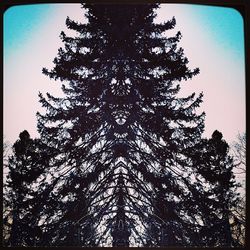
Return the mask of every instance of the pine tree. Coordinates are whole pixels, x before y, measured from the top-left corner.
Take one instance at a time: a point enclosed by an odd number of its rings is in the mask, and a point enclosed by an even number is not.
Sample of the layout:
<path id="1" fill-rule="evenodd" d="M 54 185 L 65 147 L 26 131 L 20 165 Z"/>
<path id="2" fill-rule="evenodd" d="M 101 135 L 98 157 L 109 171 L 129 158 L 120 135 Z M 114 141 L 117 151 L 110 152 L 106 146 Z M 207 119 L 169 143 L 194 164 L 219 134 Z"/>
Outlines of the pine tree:
<path id="1" fill-rule="evenodd" d="M 208 218 L 210 212 L 220 211 L 225 233 L 228 228 L 227 208 L 229 197 L 227 193 L 231 185 L 231 164 L 227 157 L 227 149 L 220 153 L 220 139 L 213 139 L 215 150 L 205 139 L 203 148 L 207 151 L 207 162 L 196 162 L 195 157 L 200 155 L 201 136 L 204 129 L 204 113 L 197 114 L 197 109 L 202 101 L 202 94 L 197 96 L 193 93 L 185 98 L 179 96 L 180 82 L 191 78 L 199 73 L 199 69 L 190 70 L 182 48 L 177 46 L 181 36 L 180 32 L 168 37 L 167 32 L 175 27 L 175 19 L 159 24 L 154 23 L 156 4 L 132 5 L 98 5 L 84 4 L 88 21 L 85 25 L 66 18 L 66 26 L 78 34 L 74 37 L 69 37 L 62 31 L 61 38 L 65 46 L 59 49 L 52 70 L 43 69 L 43 73 L 56 80 L 61 80 L 64 97 L 57 98 L 48 93 L 46 97 L 39 93 L 41 103 L 46 110 L 44 114 L 38 113 L 38 128 L 40 135 L 40 143 L 46 146 L 49 162 L 44 173 L 44 178 L 36 192 L 39 198 L 33 208 L 36 220 L 42 233 L 36 236 L 37 245 L 46 246 L 196 246 L 227 245 L 230 239 L 225 236 L 226 242 L 218 241 L 218 237 L 210 234 L 209 225 L 215 217 Z M 223 184 L 213 185 L 213 181 L 208 178 L 202 167 L 205 164 L 211 164 L 218 172 L 214 178 L 218 181 L 222 177 L 227 181 L 228 187 Z M 213 159 L 212 153 L 216 155 L 222 154 L 226 162 L 222 165 Z M 202 175 L 212 187 L 203 185 L 199 179 Z M 204 206 L 203 200 L 211 202 L 211 207 Z M 216 197 L 209 199 L 209 194 L 219 192 Z"/>
<path id="2" fill-rule="evenodd" d="M 35 183 L 42 175 L 47 164 L 47 161 L 45 157 L 46 152 L 42 151 L 40 143 L 38 139 L 31 139 L 29 133 L 25 130 L 19 134 L 19 139 L 13 144 L 13 155 L 9 156 L 8 165 L 9 172 L 7 178 L 7 184 L 6 188 L 7 192 L 4 194 L 7 201 L 7 205 L 11 210 L 11 218 L 7 217 L 5 223 L 11 226 L 10 236 L 6 244 L 10 246 L 24 246 L 35 245 L 35 235 L 39 235 L 41 233 L 41 229 L 39 228 L 37 219 L 32 212 L 32 210 L 37 202 L 36 200 Z"/>
<path id="3" fill-rule="evenodd" d="M 87 16 L 89 22 L 85 24 L 79 24 L 67 18 L 67 27 L 78 32 L 80 36 L 73 38 L 61 33 L 61 37 L 65 44 L 65 49 L 60 48 L 57 57 L 54 61 L 55 65 L 54 69 L 50 71 L 44 69 L 44 73 L 55 79 L 59 79 L 66 84 L 61 86 L 67 98 L 55 98 L 47 93 L 47 99 L 40 95 L 42 104 L 48 109 L 45 116 L 38 114 L 39 122 L 38 127 L 42 138 L 56 148 L 61 158 L 55 161 L 54 168 L 57 172 L 63 163 L 70 166 L 70 172 L 75 176 L 75 171 L 81 171 L 76 176 L 81 176 L 83 172 L 95 171 L 95 176 L 108 175 L 110 179 L 106 182 L 99 180 L 102 185 L 101 196 L 97 195 L 95 202 L 100 199 L 99 203 L 111 203 L 117 199 L 115 190 L 109 191 L 112 195 L 104 195 L 110 187 L 118 183 L 119 171 L 123 172 L 124 183 L 130 187 L 124 195 L 123 202 L 129 206 L 127 223 L 136 239 L 144 230 L 146 204 L 153 204 L 157 198 L 148 197 L 147 191 L 154 187 L 156 179 L 169 177 L 171 181 L 161 181 L 158 193 L 165 188 L 166 201 L 173 199 L 166 204 L 166 209 L 171 211 L 176 205 L 173 197 L 179 195 L 180 191 L 176 181 L 177 176 L 174 172 L 173 164 L 178 160 L 184 161 L 181 150 L 199 139 L 203 130 L 203 122 L 204 114 L 196 115 L 194 111 L 200 104 L 202 96 L 195 98 L 195 93 L 186 98 L 177 97 L 180 88 L 178 82 L 182 79 L 186 80 L 199 73 L 198 68 L 192 71 L 187 68 L 188 61 L 181 48 L 177 48 L 177 44 L 181 37 L 180 31 L 173 37 L 165 37 L 162 33 L 175 27 L 175 18 L 163 24 L 157 24 L 153 22 L 155 15 L 153 10 L 158 5 L 101 5 L 84 5 L 88 10 Z M 139 233 L 133 223 L 139 218 L 141 228 Z M 114 215 L 109 215 L 108 221 L 123 220 Z M 46 127 L 47 122 L 55 123 L 55 126 Z M 101 172 L 96 171 L 95 166 L 100 164 Z M 145 244 L 145 239 L 141 238 L 140 244 Z M 151 209 L 149 217 L 155 217 Z M 176 239 L 168 244 L 177 244 Z M 88 211 L 89 213 L 92 206 L 90 201 Z M 92 184 L 89 178 L 88 190 Z M 141 184 L 145 178 L 148 184 Z M 94 211 L 95 217 L 99 215 L 98 211 Z M 140 190 L 142 187 L 145 191 L 142 195 Z M 161 168 L 164 173 L 159 176 Z M 87 193 L 83 197 L 91 197 Z M 114 204 L 105 209 L 111 209 Z M 134 210 L 138 211 L 132 216 Z M 138 175 L 142 176 L 139 180 Z"/>
<path id="4" fill-rule="evenodd" d="M 229 147 L 225 140 L 222 139 L 223 135 L 219 131 L 215 130 L 210 139 L 202 139 L 198 145 L 197 143 L 193 161 L 199 175 L 199 184 L 197 181 L 196 185 L 200 187 L 202 181 L 203 191 L 203 196 L 195 200 L 195 204 L 199 204 L 200 209 L 205 216 L 201 219 L 202 223 L 199 234 L 204 246 L 221 246 L 226 247 L 237 246 L 238 243 L 233 240 L 232 236 L 230 219 L 232 219 L 232 209 L 237 203 L 239 198 L 236 192 L 237 185 L 232 171 L 235 166 L 233 163 L 233 159 L 229 154 Z"/>

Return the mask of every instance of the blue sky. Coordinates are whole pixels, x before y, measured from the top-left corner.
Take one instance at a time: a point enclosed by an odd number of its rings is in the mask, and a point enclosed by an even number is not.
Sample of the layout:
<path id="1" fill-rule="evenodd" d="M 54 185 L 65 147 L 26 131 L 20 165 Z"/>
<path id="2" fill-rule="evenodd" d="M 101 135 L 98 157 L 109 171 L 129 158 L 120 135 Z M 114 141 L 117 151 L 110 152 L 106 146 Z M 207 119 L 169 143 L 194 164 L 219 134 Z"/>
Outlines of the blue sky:
<path id="1" fill-rule="evenodd" d="M 227 7 L 213 7 L 209 6 L 205 7 L 198 5 L 189 8 L 193 10 L 191 10 L 199 21 L 206 31 L 210 33 L 210 36 L 213 36 L 216 41 L 219 45 L 224 47 L 224 49 L 228 50 L 237 58 L 241 61 L 244 57 L 244 53 L 243 46 L 244 42 L 243 29 L 243 20 L 241 14 L 235 9 Z"/>
<path id="2" fill-rule="evenodd" d="M 4 15 L 4 51 L 7 57 L 11 50 L 21 49 L 22 44 L 29 42 L 32 38 L 32 34 L 48 21 L 50 16 L 56 11 L 57 5 L 49 4 L 32 4 L 30 5 L 23 5 L 9 8 Z M 242 46 L 243 42 L 242 29 L 242 19 L 240 13 L 236 10 L 232 8 L 226 8 L 206 6 L 206 7 L 198 5 L 185 5 L 185 8 L 189 9 L 196 17 L 207 32 L 209 32 L 216 39 L 218 43 L 223 44 L 229 50 L 241 59 L 244 56 Z"/>
<path id="3" fill-rule="evenodd" d="M 177 23 L 175 32 L 180 30 L 183 36 L 180 45 L 184 48 L 184 52 L 190 62 L 190 68 L 199 67 L 202 72 L 190 82 L 183 84 L 182 93 L 183 97 L 193 91 L 198 93 L 204 91 L 204 101 L 200 110 L 207 112 L 205 136 L 209 137 L 216 128 L 223 133 L 226 140 L 233 141 L 236 137 L 237 133 L 245 131 L 245 81 L 243 31 L 243 21 L 239 13 L 233 9 L 228 8 L 191 5 L 165 4 L 158 12 L 160 21 L 165 21 L 175 16 Z M 65 20 L 67 16 L 79 21 L 84 20 L 82 10 L 79 5 L 69 4 L 65 5 L 61 4 L 51 5 L 45 3 L 12 7 L 4 13 L 4 134 L 7 140 L 12 143 L 17 139 L 19 134 L 22 130 L 27 129 L 33 137 L 38 136 L 36 129 L 36 113 L 40 108 L 37 95 L 38 91 L 54 93 L 60 95 L 60 84 L 56 84 L 41 73 L 43 67 L 51 68 L 53 60 L 61 43 L 59 37 L 61 30 L 65 30 Z"/>
<path id="4" fill-rule="evenodd" d="M 52 16 L 54 9 L 55 11 L 55 6 L 48 4 L 33 4 L 29 5 L 23 5 L 11 7 L 4 13 L 4 56 L 9 57 L 11 53 L 15 53 L 17 50 L 21 50 L 24 45 L 32 41 L 32 37 L 34 33 L 40 29 L 48 19 L 51 14 Z"/>

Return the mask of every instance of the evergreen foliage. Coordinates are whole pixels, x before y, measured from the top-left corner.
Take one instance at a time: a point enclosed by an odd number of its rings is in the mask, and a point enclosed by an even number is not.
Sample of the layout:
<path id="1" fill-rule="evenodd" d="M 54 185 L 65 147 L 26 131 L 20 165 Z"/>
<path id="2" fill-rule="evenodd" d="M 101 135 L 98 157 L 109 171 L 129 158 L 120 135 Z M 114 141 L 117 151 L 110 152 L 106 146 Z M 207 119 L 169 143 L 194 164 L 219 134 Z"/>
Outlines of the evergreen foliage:
<path id="1" fill-rule="evenodd" d="M 60 36 L 66 47 L 59 49 L 52 70 L 43 69 L 43 73 L 61 82 L 65 97 L 55 97 L 48 93 L 46 97 L 39 93 L 40 101 L 46 112 L 37 114 L 40 137 L 39 142 L 30 139 L 27 131 L 20 134 L 20 140 L 14 145 L 15 154 L 10 162 L 10 173 L 11 187 L 14 191 L 12 234 L 10 238 L 10 245 L 51 246 L 232 246 L 232 241 L 229 218 L 229 209 L 234 197 L 233 188 L 232 161 L 228 154 L 228 146 L 218 131 L 214 132 L 211 139 L 201 139 L 204 128 L 204 113 L 198 114 L 197 109 L 202 101 L 202 93 L 198 96 L 194 93 L 184 98 L 179 95 L 181 81 L 190 79 L 199 73 L 199 69 L 190 70 L 182 48 L 176 46 L 182 37 L 180 32 L 168 37 L 167 32 L 175 27 L 175 18 L 162 24 L 154 23 L 156 4 L 134 5 L 99 5 L 83 4 L 87 11 L 87 24 L 81 24 L 67 18 L 66 24 L 69 29 L 77 33 L 76 37 L 71 37 L 62 32 Z M 25 220 L 15 214 L 23 213 Z M 24 196 L 29 196 L 27 202 L 32 204 L 26 204 Z M 32 185 L 37 185 L 36 189 L 32 191 Z M 32 228 L 23 229 L 24 224 Z M 47 152 L 42 157 L 40 152 Z M 25 235 L 29 231 L 33 233 Z"/>
<path id="2" fill-rule="evenodd" d="M 47 147 L 41 144 L 39 140 L 35 140 L 31 139 L 29 133 L 25 130 L 19 134 L 19 139 L 13 144 L 13 154 L 8 161 L 8 166 L 9 172 L 7 178 L 7 183 L 5 187 L 5 205 L 11 212 L 6 215 L 4 224 L 7 226 L 11 226 L 10 237 L 5 243 L 6 245 L 15 246 L 27 246 L 36 244 L 35 240 L 42 232 L 38 225 L 38 219 L 35 215 L 34 209 L 43 201 L 41 197 L 37 197 L 36 187 L 36 183 L 39 178 L 41 179 L 43 173 L 48 164 L 46 157 L 47 155 Z"/>
<path id="3" fill-rule="evenodd" d="M 200 232 L 200 236 L 202 239 L 204 246 L 237 246 L 237 242 L 233 241 L 231 229 L 230 220 L 233 216 L 232 211 L 237 205 L 239 198 L 237 195 L 236 190 L 237 185 L 232 171 L 234 166 L 233 163 L 233 158 L 229 154 L 229 146 L 222 138 L 222 134 L 217 130 L 213 132 L 211 139 L 202 139 L 197 145 L 197 149 L 193 158 L 193 164 L 197 169 L 200 176 L 200 181 L 205 188 L 198 202 L 200 211 L 204 211 L 204 215 L 208 214 L 202 218 L 202 226 Z"/>

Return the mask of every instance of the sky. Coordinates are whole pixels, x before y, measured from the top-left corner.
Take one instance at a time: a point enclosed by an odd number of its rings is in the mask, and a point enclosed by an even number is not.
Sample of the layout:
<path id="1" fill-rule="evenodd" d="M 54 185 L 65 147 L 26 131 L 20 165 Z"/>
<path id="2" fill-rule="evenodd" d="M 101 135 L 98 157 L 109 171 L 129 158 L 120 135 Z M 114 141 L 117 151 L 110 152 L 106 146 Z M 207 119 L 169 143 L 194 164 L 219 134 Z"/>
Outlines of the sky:
<path id="1" fill-rule="evenodd" d="M 215 129 L 221 131 L 225 139 L 230 143 L 236 139 L 238 133 L 245 132 L 246 119 L 245 114 L 245 78 L 243 20 L 240 14 L 235 10 L 230 8 L 181 4 L 164 4 L 158 11 L 157 22 L 164 22 L 175 16 L 177 24 L 171 34 L 181 31 L 183 36 L 179 46 L 183 47 L 185 56 L 189 59 L 189 65 L 191 69 L 199 67 L 201 72 L 191 80 L 181 83 L 182 89 L 180 95 L 186 96 L 194 92 L 198 93 L 203 92 L 204 96 L 203 102 L 199 110 L 206 112 L 205 128 L 204 137 L 210 137 Z M 18 138 L 19 133 L 25 129 L 30 132 L 32 139 L 39 136 L 36 130 L 36 112 L 41 110 L 38 95 L 39 91 L 43 93 L 49 92 L 55 95 L 61 95 L 60 84 L 42 74 L 42 67 L 51 68 L 58 49 L 62 44 L 58 35 L 63 30 L 68 34 L 65 24 L 67 15 L 74 20 L 85 21 L 82 9 L 79 4 L 34 4 L 32 5 L 22 5 L 9 8 L 4 14 L 4 78 L 3 89 L 4 103 L 3 132 L 5 140 L 11 143 L 15 142 Z"/>

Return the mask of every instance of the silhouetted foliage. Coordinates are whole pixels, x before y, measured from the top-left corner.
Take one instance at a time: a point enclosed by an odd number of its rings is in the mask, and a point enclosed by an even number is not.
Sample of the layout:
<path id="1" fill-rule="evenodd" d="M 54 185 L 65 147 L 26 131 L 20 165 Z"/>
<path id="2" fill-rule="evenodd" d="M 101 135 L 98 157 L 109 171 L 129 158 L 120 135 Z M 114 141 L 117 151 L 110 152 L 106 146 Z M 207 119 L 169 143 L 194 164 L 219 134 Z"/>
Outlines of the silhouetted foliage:
<path id="1" fill-rule="evenodd" d="M 13 154 L 9 157 L 8 164 L 8 172 L 5 197 L 6 202 L 5 206 L 11 211 L 6 218 L 6 222 L 11 228 L 11 232 L 6 245 L 15 246 L 21 246 L 19 245 L 27 246 L 35 244 L 35 240 L 37 234 L 41 233 L 41 230 L 38 226 L 38 219 L 33 212 L 33 210 L 41 200 L 37 196 L 36 188 L 34 184 L 37 180 L 44 172 L 47 165 L 47 149 L 45 146 L 45 151 L 42 150 L 43 146 L 38 139 L 31 139 L 29 133 L 25 130 L 19 134 L 19 139 L 13 144 Z"/>
<path id="2" fill-rule="evenodd" d="M 204 216 L 202 226 L 200 232 L 201 239 L 203 240 L 205 246 L 235 246 L 238 244 L 233 241 L 230 222 L 230 218 L 232 217 L 232 208 L 236 205 L 239 200 L 236 191 L 237 186 L 235 180 L 232 170 L 234 166 L 232 157 L 229 156 L 229 146 L 222 138 L 222 134 L 217 130 L 213 132 L 211 139 L 202 139 L 198 145 L 197 143 L 196 157 L 193 158 L 194 166 L 197 166 L 197 171 L 200 175 L 200 180 L 204 189 L 203 194 L 196 203 L 200 203 L 199 209 L 208 215 Z"/>
<path id="3" fill-rule="evenodd" d="M 46 110 L 45 114 L 37 114 L 41 145 L 46 145 L 49 164 L 43 165 L 30 173 L 28 169 L 31 163 L 25 163 L 21 178 L 16 178 L 18 171 L 14 171 L 10 177 L 14 183 L 17 179 L 17 192 L 16 204 L 22 205 L 22 195 L 31 191 L 22 189 L 20 181 L 32 183 L 43 173 L 45 179 L 36 181 L 36 203 L 31 209 L 37 230 L 31 232 L 36 236 L 22 237 L 33 241 L 24 241 L 28 245 L 53 246 L 227 246 L 232 245 L 228 211 L 234 195 L 230 190 L 234 187 L 232 172 L 232 162 L 228 154 L 228 146 L 222 139 L 222 134 L 216 131 L 209 140 L 201 138 L 204 128 L 204 113 L 198 114 L 197 109 L 202 101 L 202 94 L 196 96 L 194 92 L 187 97 L 179 97 L 180 81 L 190 79 L 199 73 L 199 69 L 190 70 L 182 48 L 178 48 L 177 44 L 181 38 L 180 32 L 168 37 L 167 32 L 175 27 L 175 18 L 159 25 L 154 22 L 156 4 L 132 5 L 99 5 L 83 4 L 87 11 L 87 24 L 81 24 L 67 18 L 66 26 L 78 34 L 74 37 L 69 37 L 63 31 L 60 36 L 66 47 L 59 49 L 52 70 L 43 69 L 43 73 L 56 80 L 60 80 L 65 97 L 57 98 L 48 93 L 46 97 L 39 93 L 40 102 Z M 24 131 L 20 137 L 21 147 L 16 143 L 16 157 L 21 157 L 28 152 L 25 148 L 30 139 Z M 23 241 L 17 239 L 14 245 L 24 245 Z M 35 153 L 30 159 L 37 164 Z M 24 222 L 19 220 L 12 225 L 20 225 Z"/>

